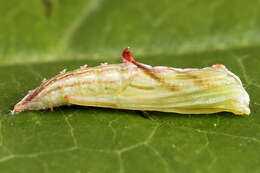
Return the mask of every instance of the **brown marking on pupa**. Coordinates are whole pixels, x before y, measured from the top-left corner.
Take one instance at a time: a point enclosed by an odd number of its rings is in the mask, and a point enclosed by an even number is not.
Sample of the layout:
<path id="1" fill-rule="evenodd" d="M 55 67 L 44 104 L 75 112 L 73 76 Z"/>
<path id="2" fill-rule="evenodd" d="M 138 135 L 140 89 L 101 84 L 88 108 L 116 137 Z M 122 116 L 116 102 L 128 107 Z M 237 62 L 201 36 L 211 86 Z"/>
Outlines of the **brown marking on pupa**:
<path id="1" fill-rule="evenodd" d="M 41 95 L 44 96 L 54 91 L 60 90 L 64 88 L 76 87 L 81 85 L 85 85 L 93 83 L 93 81 L 86 81 L 82 82 L 79 82 L 71 84 L 66 85 L 58 86 L 49 90 L 45 93 Z M 111 84 L 117 82 L 115 81 L 102 81 L 102 83 Z"/>
<path id="2" fill-rule="evenodd" d="M 30 101 L 34 98 L 43 90 L 48 86 L 60 80 L 70 77 L 74 75 L 79 75 L 83 74 L 87 72 L 88 72 L 90 71 L 76 72 L 72 71 L 72 72 L 63 73 L 59 74 L 52 78 L 48 80 L 43 81 L 43 82 L 39 87 L 34 90 L 26 97 L 24 101 Z"/>
<path id="3" fill-rule="evenodd" d="M 92 70 L 90 67 L 88 71 L 80 72 L 76 72 L 78 71 L 71 72 L 60 74 L 55 77 L 52 79 L 51 79 L 44 84 L 43 84 L 44 86 L 42 90 L 53 83 L 61 80 L 66 79 L 73 75 L 74 76 L 79 76 L 86 73 L 90 73 L 100 71 L 98 70 Z M 48 90 L 49 91 L 45 93 L 41 96 L 44 96 L 51 92 L 55 91 L 60 89 L 67 88 L 75 86 L 84 85 L 93 83 L 93 81 L 87 81 L 81 82 L 83 81 L 81 81 L 71 84 L 64 85 L 58 86 L 52 89 Z M 97 83 L 113 84 L 117 81 L 111 80 L 112 81 L 104 80 L 98 80 Z M 106 70 L 109 71 L 109 69 Z"/>
<path id="4" fill-rule="evenodd" d="M 195 73 L 191 71 L 186 71 L 188 72 L 183 72 L 183 75 L 184 73 L 187 77 L 192 79 L 194 83 L 195 84 L 199 86 L 202 86 L 208 88 L 213 87 L 211 86 L 215 85 L 210 82 L 200 78 L 200 75 L 193 74 Z M 213 78 L 212 80 L 214 80 Z"/>
<path id="5" fill-rule="evenodd" d="M 162 86 L 163 86 L 172 91 L 176 91 L 179 90 L 178 87 L 171 84 L 169 84 L 163 80 L 155 74 L 156 72 L 157 71 L 152 68 L 149 68 L 145 65 L 141 63 L 140 63 L 134 59 L 133 54 L 131 52 L 129 47 L 125 49 L 124 49 L 122 53 L 122 57 L 124 62 L 128 62 L 133 64 L 137 66 L 138 67 L 143 70 L 143 72 L 158 82 L 162 84 Z"/>

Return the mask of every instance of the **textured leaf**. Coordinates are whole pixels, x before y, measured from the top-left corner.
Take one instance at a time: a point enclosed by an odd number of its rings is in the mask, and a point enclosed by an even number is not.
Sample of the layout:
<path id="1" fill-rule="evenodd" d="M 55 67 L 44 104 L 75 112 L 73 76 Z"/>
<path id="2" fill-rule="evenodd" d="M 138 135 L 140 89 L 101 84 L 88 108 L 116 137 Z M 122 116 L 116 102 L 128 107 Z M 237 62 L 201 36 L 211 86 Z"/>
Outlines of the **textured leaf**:
<path id="1" fill-rule="evenodd" d="M 260 172 L 260 158 L 257 152 L 260 148 L 260 120 L 258 113 L 260 109 L 259 91 L 260 85 L 259 57 L 260 51 L 257 45 L 259 41 L 259 1 L 248 1 L 244 0 L 234 1 L 159 1 L 88 1 L 76 0 L 38 1 L 30 0 L 24 1 L 11 0 L 0 2 L 0 57 L 3 63 L 0 67 L 0 172 L 6 173 L 56 172 L 69 173 L 90 172 L 94 173 L 113 172 L 123 173 L 134 172 L 229 172 Z M 38 86 L 44 77 L 48 78 L 53 76 L 64 68 L 71 70 L 85 64 L 95 66 L 102 62 L 117 63 L 120 50 L 127 46 L 131 46 L 138 60 L 144 63 L 154 65 L 164 65 L 176 67 L 204 67 L 219 63 L 225 64 L 231 71 L 240 76 L 251 98 L 251 108 L 252 112 L 250 116 L 235 116 L 230 113 L 221 113 L 209 115 L 181 115 L 172 113 L 144 112 L 74 106 L 57 108 L 52 112 L 48 110 L 44 111 L 29 111 L 13 117 L 9 113 L 15 103 L 25 95 L 27 91 Z M 46 62 L 46 60 L 57 60 L 54 62 Z M 52 6 L 46 5 L 51 2 Z"/>

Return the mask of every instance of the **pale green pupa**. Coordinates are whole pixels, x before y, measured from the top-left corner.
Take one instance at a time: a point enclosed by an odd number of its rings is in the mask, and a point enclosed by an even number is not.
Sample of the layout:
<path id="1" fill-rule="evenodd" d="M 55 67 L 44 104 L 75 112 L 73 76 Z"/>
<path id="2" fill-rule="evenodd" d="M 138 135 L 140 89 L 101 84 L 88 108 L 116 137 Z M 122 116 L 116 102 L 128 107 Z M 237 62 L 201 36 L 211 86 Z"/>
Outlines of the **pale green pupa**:
<path id="1" fill-rule="evenodd" d="M 174 112 L 184 114 L 207 114 L 225 111 L 240 115 L 250 115 L 250 110 L 249 105 L 250 99 L 239 78 L 231 72 L 223 65 L 219 64 L 200 69 L 181 69 L 169 67 L 159 66 L 154 67 L 140 63 L 134 59 L 129 49 L 127 47 L 122 54 L 123 62 L 118 64 L 105 64 L 95 67 L 82 67 L 74 71 L 62 73 L 50 79 L 45 81 L 37 88 L 27 94 L 20 102 L 16 104 L 12 112 L 13 114 L 27 110 L 38 110 L 73 104 L 77 105 L 103 107 L 118 109 L 140 110 L 151 111 Z"/>

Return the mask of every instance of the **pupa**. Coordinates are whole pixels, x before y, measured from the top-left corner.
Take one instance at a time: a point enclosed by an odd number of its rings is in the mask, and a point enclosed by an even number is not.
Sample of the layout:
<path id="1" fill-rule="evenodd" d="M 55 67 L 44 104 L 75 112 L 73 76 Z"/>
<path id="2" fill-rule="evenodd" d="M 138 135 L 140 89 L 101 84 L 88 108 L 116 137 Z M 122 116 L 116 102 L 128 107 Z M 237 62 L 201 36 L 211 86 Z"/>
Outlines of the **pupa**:
<path id="1" fill-rule="evenodd" d="M 249 105 L 250 99 L 239 78 L 231 72 L 222 64 L 217 64 L 210 67 L 199 69 L 192 68 L 184 69 L 161 66 L 152 66 L 141 63 L 135 60 L 129 48 L 125 48 L 122 53 L 123 62 L 118 64 L 104 64 L 94 67 L 83 66 L 77 70 L 66 72 L 64 71 L 56 76 L 48 80 L 44 80 L 42 84 L 37 88 L 31 91 L 18 103 L 14 107 L 12 114 L 18 113 L 27 110 L 53 109 L 54 107 L 73 104 L 76 105 L 102 107 L 118 109 L 170 112 L 185 114 L 207 114 L 225 111 L 240 115 L 250 115 L 250 110 Z"/>

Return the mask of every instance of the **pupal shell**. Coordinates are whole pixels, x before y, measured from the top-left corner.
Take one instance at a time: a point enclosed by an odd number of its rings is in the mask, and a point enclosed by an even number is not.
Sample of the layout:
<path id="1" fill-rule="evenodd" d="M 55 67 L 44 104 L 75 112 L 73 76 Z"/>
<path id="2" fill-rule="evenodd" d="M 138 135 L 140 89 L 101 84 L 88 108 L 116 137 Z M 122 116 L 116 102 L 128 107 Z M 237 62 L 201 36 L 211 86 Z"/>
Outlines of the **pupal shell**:
<path id="1" fill-rule="evenodd" d="M 57 106 L 72 104 L 88 106 L 106 107 L 119 109 L 142 110 L 152 111 L 173 112 L 185 114 L 206 114 L 220 112 L 224 111 L 236 114 L 250 114 L 249 103 L 250 99 L 239 78 L 231 72 L 223 65 L 218 64 L 211 67 L 200 69 L 180 69 L 168 67 L 154 67 L 140 63 L 135 60 L 127 47 L 122 54 L 124 62 L 119 64 L 103 65 L 95 67 L 81 68 L 75 71 L 62 73 L 45 82 L 22 99 L 14 108 L 13 113 L 20 112 L 26 110 L 36 110 L 56 107 Z"/>

